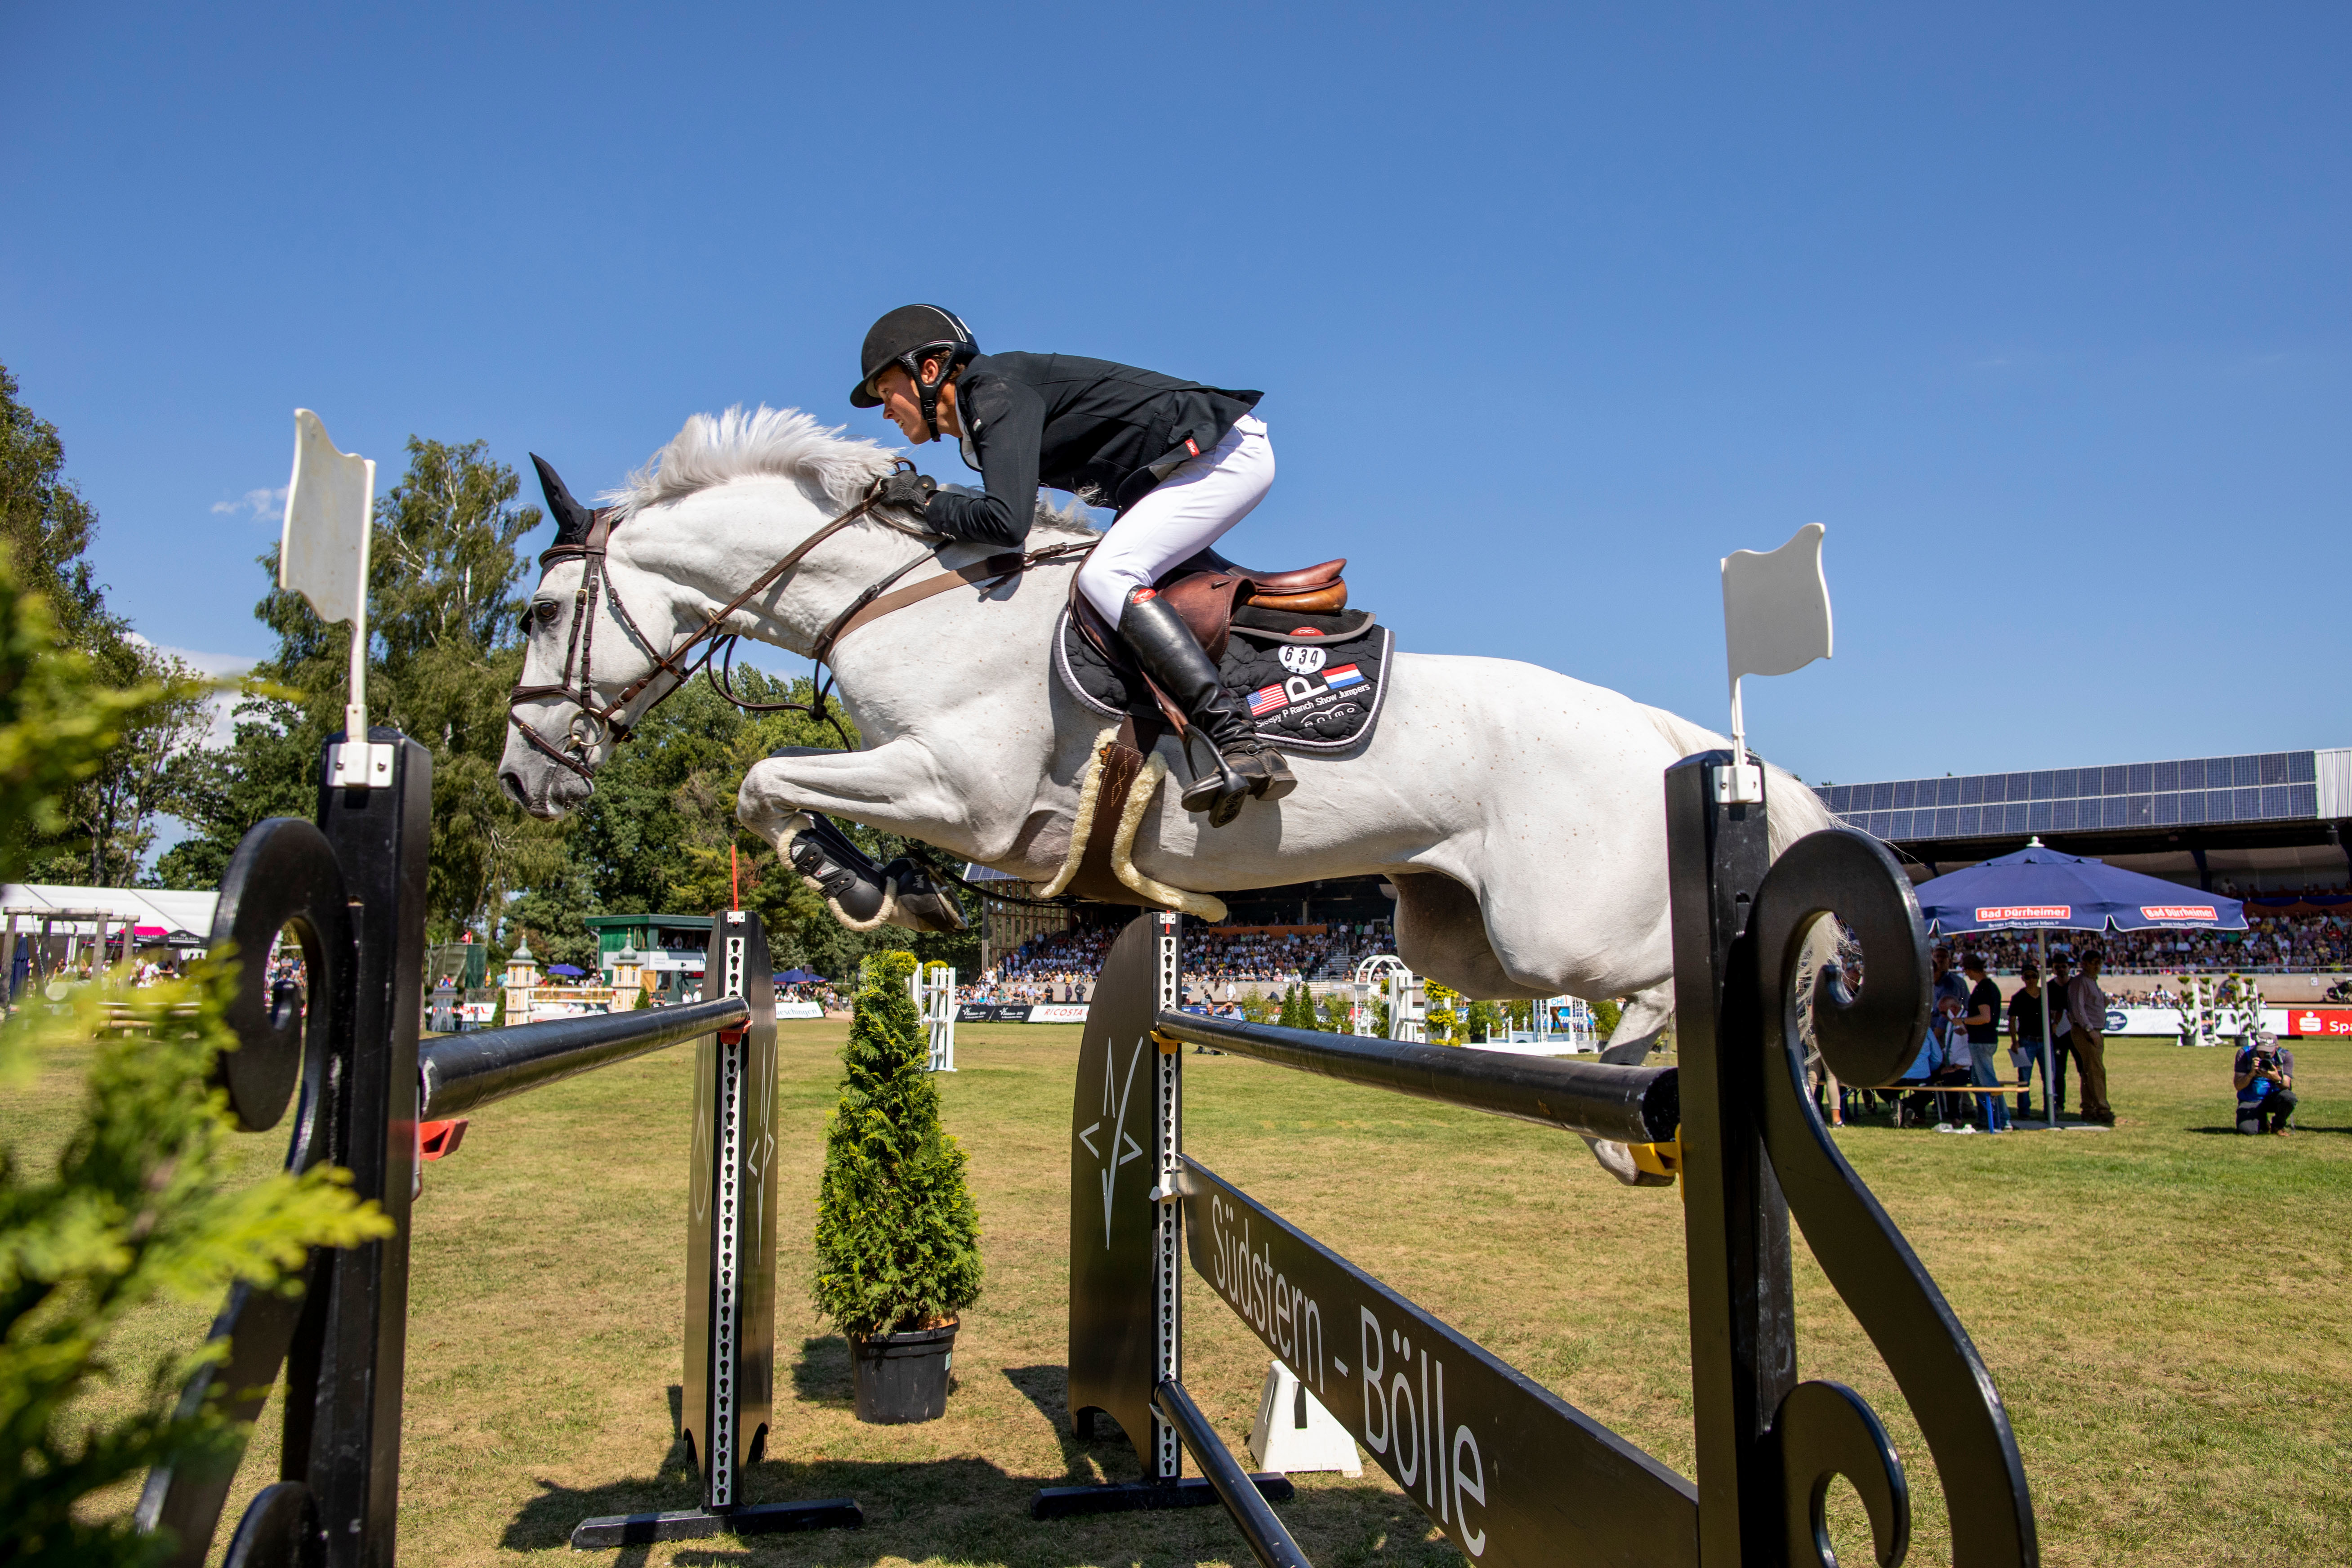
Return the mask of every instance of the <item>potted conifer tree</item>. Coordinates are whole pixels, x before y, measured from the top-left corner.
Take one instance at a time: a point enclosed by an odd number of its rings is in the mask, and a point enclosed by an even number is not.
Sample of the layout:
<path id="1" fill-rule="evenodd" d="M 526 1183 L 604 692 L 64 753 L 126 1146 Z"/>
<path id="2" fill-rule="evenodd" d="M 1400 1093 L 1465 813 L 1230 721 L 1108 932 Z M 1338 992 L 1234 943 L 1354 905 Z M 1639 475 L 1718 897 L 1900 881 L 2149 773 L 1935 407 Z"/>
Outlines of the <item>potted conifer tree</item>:
<path id="1" fill-rule="evenodd" d="M 846 1046 L 840 1102 L 830 1121 L 815 1235 L 814 1302 L 851 1342 L 855 1372 L 855 1414 L 863 1422 L 898 1423 L 934 1420 L 944 1413 L 959 1313 L 978 1300 L 982 1276 L 977 1215 L 965 1179 L 966 1154 L 940 1126 L 939 1093 L 908 983 L 916 965 L 911 954 L 887 952 L 865 961 Z"/>

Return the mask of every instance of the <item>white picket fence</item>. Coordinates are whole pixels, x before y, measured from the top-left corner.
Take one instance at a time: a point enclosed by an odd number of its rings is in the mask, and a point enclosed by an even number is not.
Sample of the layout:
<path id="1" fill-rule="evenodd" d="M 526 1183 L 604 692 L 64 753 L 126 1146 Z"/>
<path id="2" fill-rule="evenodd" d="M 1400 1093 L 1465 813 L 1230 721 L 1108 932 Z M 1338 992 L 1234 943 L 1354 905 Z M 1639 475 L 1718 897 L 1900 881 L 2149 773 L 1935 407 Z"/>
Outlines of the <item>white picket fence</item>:
<path id="1" fill-rule="evenodd" d="M 919 966 L 910 977 L 909 989 L 919 1016 L 929 1031 L 929 1069 L 935 1072 L 954 1072 L 954 1033 L 957 1010 L 955 969 L 943 965 Z"/>

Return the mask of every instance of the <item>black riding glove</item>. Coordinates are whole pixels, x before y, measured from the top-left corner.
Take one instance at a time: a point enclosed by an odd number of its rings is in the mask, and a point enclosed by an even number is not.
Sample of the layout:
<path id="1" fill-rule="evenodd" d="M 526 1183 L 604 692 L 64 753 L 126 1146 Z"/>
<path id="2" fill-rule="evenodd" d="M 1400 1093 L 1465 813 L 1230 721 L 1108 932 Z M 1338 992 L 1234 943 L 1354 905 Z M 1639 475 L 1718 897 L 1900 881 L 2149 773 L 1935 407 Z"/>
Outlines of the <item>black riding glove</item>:
<path id="1" fill-rule="evenodd" d="M 902 507 L 919 514 L 923 513 L 938 488 L 936 480 L 920 473 L 901 469 L 889 474 L 879 481 L 877 500 L 881 504 Z"/>

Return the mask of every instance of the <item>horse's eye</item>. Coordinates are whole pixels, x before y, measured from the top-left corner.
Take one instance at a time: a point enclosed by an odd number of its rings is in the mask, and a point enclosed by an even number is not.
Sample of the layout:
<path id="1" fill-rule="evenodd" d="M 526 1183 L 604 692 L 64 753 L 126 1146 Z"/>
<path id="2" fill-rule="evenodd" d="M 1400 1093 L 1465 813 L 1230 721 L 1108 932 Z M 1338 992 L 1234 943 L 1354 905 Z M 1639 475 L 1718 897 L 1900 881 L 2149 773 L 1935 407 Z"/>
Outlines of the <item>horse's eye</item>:
<path id="1" fill-rule="evenodd" d="M 558 605 L 551 601 L 544 601 L 535 604 L 531 612 L 540 626 L 551 626 L 556 620 L 559 611 Z"/>

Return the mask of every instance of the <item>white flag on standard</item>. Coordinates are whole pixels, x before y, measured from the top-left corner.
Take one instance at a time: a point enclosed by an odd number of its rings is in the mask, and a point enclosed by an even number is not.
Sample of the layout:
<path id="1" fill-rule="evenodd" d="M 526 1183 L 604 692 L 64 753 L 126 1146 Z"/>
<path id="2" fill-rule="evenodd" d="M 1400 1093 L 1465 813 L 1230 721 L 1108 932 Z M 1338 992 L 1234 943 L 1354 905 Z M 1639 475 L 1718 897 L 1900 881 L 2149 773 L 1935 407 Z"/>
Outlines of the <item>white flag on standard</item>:
<path id="1" fill-rule="evenodd" d="M 369 527 L 374 476 L 373 460 L 337 450 L 316 413 L 298 408 L 296 449 L 281 536 L 279 587 L 303 595 L 321 619 L 331 624 L 353 621 L 362 614 L 369 554 Z"/>
<path id="2" fill-rule="evenodd" d="M 1738 551 L 1721 561 L 1734 762 L 1718 781 L 1718 799 L 1736 805 L 1761 801 L 1761 770 L 1748 761 L 1740 683 L 1745 675 L 1772 676 L 1789 673 L 1832 655 L 1832 638 L 1831 606 L 1820 554 L 1825 528 L 1818 522 L 1804 525 L 1781 547 L 1770 552 Z"/>
<path id="3" fill-rule="evenodd" d="M 324 622 L 352 624 L 343 742 L 331 749 L 328 778 L 337 786 L 365 789 L 390 784 L 394 747 L 372 742 L 364 707 L 367 647 L 366 601 L 374 461 L 337 450 L 316 413 L 298 408 L 296 451 L 281 536 L 279 586 L 301 594 Z"/>
<path id="4" fill-rule="evenodd" d="M 1735 687 L 1742 675 L 1775 676 L 1791 672 L 1817 659 L 1832 657 L 1832 611 L 1821 555 L 1825 528 L 1817 522 L 1806 524 L 1783 546 L 1768 553 L 1739 550 L 1721 561 L 1728 676 Z"/>

